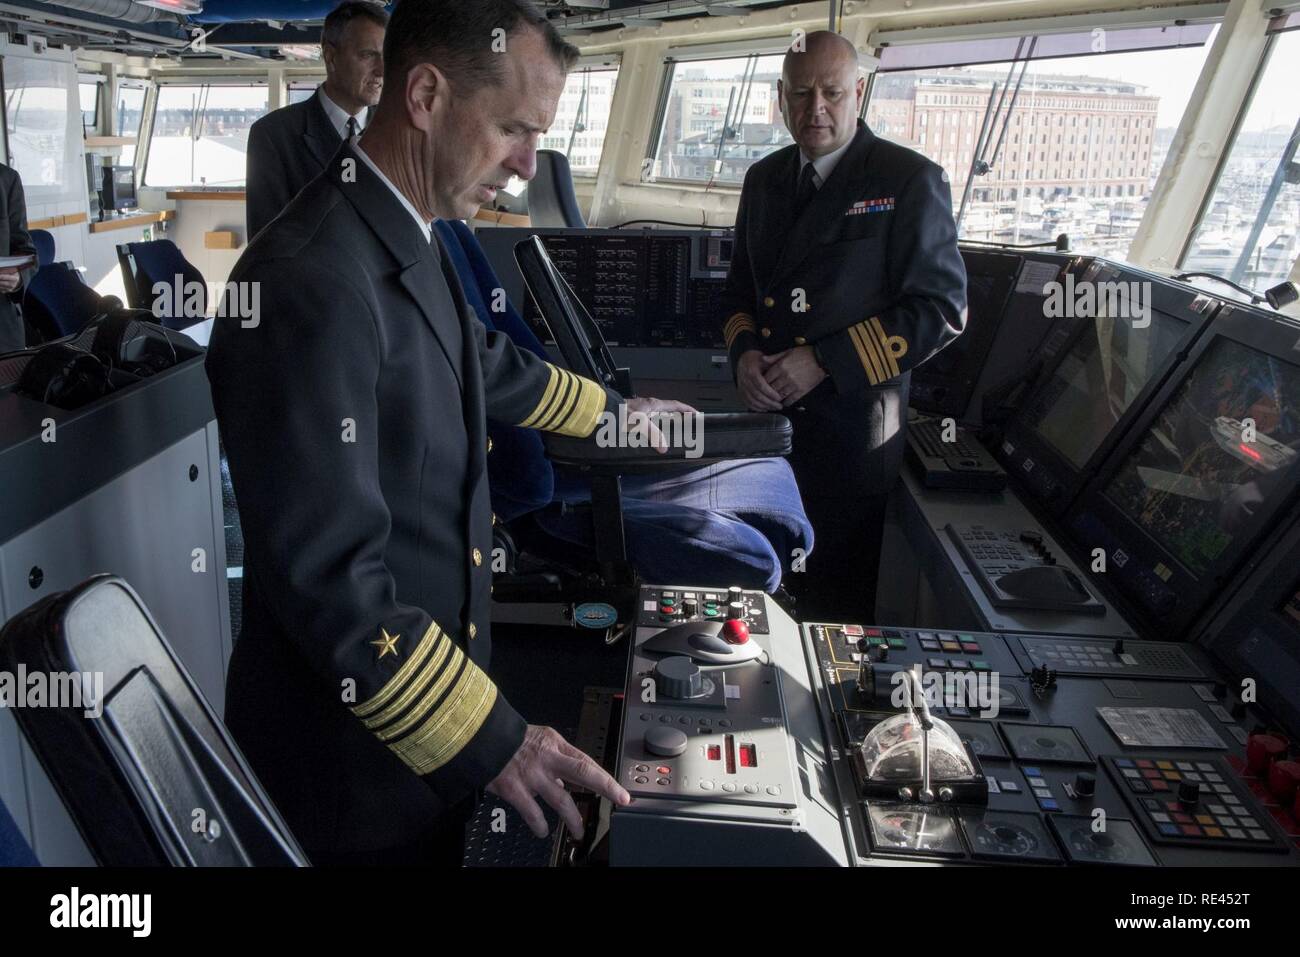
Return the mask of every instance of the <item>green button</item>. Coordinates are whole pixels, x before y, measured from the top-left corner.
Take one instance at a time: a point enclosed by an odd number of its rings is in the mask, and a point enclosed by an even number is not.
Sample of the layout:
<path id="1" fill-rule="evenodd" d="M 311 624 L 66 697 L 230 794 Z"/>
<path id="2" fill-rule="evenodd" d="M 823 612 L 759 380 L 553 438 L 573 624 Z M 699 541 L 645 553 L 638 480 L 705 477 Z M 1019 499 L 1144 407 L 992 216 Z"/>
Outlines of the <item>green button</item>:
<path id="1" fill-rule="evenodd" d="M 907 645 L 906 639 L 900 637 L 896 638 L 892 638 L 888 639 L 888 645 L 892 648 L 905 649 Z"/>
<path id="2" fill-rule="evenodd" d="M 985 671 L 990 670 L 990 664 L 986 661 L 979 660 L 971 662 L 971 665 L 974 670 L 981 671 Z"/>

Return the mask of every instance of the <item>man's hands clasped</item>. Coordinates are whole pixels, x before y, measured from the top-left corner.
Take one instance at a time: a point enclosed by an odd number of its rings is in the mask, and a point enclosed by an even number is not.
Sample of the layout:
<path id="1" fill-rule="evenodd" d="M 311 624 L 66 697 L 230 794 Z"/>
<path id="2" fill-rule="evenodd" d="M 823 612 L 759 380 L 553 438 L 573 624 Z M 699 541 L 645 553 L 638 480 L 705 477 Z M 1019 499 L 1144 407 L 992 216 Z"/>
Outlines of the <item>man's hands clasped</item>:
<path id="1" fill-rule="evenodd" d="M 777 412 L 801 399 L 823 381 L 827 374 L 819 363 L 811 346 L 802 345 L 771 355 L 764 355 L 758 350 L 745 351 L 739 358 L 737 369 L 737 384 L 742 400 L 750 410 L 761 412 Z"/>

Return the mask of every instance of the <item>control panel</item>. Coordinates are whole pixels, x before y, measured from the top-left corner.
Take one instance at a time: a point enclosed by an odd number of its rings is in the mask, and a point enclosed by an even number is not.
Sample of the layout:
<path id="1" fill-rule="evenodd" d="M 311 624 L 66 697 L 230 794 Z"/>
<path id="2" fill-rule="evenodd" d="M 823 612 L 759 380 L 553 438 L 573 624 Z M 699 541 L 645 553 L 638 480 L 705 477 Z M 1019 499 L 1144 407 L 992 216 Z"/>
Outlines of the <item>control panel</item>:
<path id="1" fill-rule="evenodd" d="M 912 861 L 1041 865 L 1300 865 L 1300 754 L 1284 730 L 1254 705 L 1235 700 L 1206 654 L 1195 645 L 1040 634 L 1013 634 L 847 623 L 795 623 L 771 597 L 754 591 L 673 585 L 642 587 L 619 718 L 620 737 L 609 767 L 635 800 L 611 813 L 609 860 L 616 864 L 830 864 L 864 866 Z"/>
<path id="2" fill-rule="evenodd" d="M 948 523 L 946 530 L 992 604 L 998 607 L 1103 615 L 1106 609 L 1087 582 L 1072 570 L 1058 564 L 1057 559 L 1045 542 L 1042 533 L 1032 529 L 1018 530 L 991 527 L 982 524 Z"/>
<path id="3" fill-rule="evenodd" d="M 817 678 L 818 704 L 826 716 L 825 728 L 845 757 L 832 765 L 846 802 L 859 864 L 894 858 L 1034 864 L 1207 865 L 1300 864 L 1300 763 L 1287 736 L 1229 694 L 1200 649 L 1168 643 L 811 623 L 803 626 Z M 922 691 L 923 709 L 904 692 L 911 683 Z M 923 717 L 932 723 L 922 747 Z"/>
<path id="4" fill-rule="evenodd" d="M 764 593 L 744 590 L 646 586 L 641 590 L 636 632 L 626 684 L 616 777 L 635 799 L 631 806 L 617 809 L 611 824 L 611 860 L 616 863 L 763 863 L 765 854 L 778 853 L 786 863 L 847 863 L 845 834 L 838 816 L 824 739 L 815 713 L 798 628 Z"/>

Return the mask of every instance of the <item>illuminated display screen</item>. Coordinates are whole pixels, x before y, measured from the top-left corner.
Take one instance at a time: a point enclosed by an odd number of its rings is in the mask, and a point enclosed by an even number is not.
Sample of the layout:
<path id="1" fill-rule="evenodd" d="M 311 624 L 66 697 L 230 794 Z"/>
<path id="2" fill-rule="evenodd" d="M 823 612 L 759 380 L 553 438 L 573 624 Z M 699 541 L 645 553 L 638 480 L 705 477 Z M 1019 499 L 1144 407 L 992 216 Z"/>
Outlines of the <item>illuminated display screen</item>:
<path id="1" fill-rule="evenodd" d="M 1138 329 L 1131 321 L 1099 316 L 1084 330 L 1054 371 L 1051 378 L 1027 406 L 1021 418 L 1025 425 L 1078 469 L 1082 469 L 1173 349 L 1187 328 L 1185 323 L 1152 309 L 1149 325 Z"/>
<path id="2" fill-rule="evenodd" d="M 1288 493 L 1295 483 L 1295 463 L 1300 454 L 1300 367 L 1222 337 L 1209 347 L 1106 487 L 1104 494 L 1193 574 L 1202 574 L 1227 549 L 1242 526 L 1269 500 Z"/>

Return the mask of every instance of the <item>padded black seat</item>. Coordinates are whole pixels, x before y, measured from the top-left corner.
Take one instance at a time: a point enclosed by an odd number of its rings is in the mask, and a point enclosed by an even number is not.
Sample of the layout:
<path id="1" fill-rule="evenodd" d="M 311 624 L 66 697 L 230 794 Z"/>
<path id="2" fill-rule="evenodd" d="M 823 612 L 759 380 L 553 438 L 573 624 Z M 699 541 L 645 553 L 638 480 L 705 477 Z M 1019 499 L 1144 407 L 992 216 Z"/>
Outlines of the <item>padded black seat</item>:
<path id="1" fill-rule="evenodd" d="M 11 619 L 0 633 L 0 667 L 46 673 L 103 674 L 102 702 L 64 700 L 56 707 L 14 709 L 21 729 L 61 796 L 95 859 L 103 866 L 230 866 L 305 865 L 307 860 L 224 727 L 186 671 L 136 593 L 121 579 L 103 574 L 65 592 L 50 596 Z"/>

